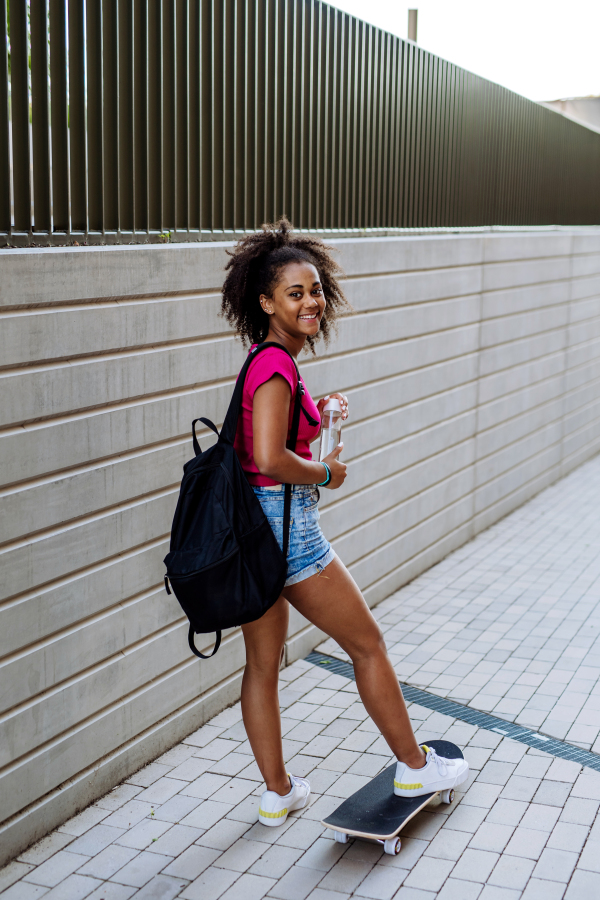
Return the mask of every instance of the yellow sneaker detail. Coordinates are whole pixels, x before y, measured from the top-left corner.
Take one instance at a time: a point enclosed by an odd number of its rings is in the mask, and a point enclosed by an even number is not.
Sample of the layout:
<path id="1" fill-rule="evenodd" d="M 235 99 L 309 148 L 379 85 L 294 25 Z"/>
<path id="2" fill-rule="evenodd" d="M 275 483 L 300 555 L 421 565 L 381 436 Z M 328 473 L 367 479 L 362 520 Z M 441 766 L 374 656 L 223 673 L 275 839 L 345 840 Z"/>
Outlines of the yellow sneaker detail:
<path id="1" fill-rule="evenodd" d="M 310 785 L 306 779 L 290 775 L 290 792 L 283 796 L 268 790 L 264 791 L 261 797 L 259 805 L 259 820 L 262 825 L 276 827 L 284 824 L 290 812 L 304 808 L 308 801 L 310 794 Z"/>
<path id="2" fill-rule="evenodd" d="M 287 807 L 282 810 L 277 812 L 269 812 L 262 810 L 264 809 L 259 809 L 259 815 L 268 818 L 280 818 L 287 815 L 288 811 Z"/>
<path id="3" fill-rule="evenodd" d="M 451 789 L 463 783 L 468 776 L 469 769 L 468 764 L 463 758 L 453 759 L 438 756 L 434 748 L 421 745 L 426 754 L 426 764 L 418 769 L 413 769 L 398 760 L 394 777 L 394 792 L 396 796 L 407 797 L 412 797 L 424 795 Z M 410 779 L 419 777 L 419 782 L 414 782 Z"/>

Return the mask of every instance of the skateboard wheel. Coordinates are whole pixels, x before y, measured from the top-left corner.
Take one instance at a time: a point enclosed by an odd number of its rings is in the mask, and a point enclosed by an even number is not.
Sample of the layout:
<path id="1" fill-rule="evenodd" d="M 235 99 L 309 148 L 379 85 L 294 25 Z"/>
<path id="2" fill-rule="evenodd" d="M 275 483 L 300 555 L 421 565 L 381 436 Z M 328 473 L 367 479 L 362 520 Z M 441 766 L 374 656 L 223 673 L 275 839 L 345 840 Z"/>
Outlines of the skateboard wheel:
<path id="1" fill-rule="evenodd" d="M 441 801 L 446 804 L 450 804 L 453 802 L 455 794 L 453 789 L 449 789 L 441 792 Z"/>
<path id="2" fill-rule="evenodd" d="M 401 839 L 398 837 L 384 841 L 384 853 L 391 855 L 396 855 L 400 852 L 401 846 Z"/>
<path id="3" fill-rule="evenodd" d="M 337 831 L 334 832 L 335 841 L 344 844 L 348 842 L 348 835 L 345 833 Z"/>

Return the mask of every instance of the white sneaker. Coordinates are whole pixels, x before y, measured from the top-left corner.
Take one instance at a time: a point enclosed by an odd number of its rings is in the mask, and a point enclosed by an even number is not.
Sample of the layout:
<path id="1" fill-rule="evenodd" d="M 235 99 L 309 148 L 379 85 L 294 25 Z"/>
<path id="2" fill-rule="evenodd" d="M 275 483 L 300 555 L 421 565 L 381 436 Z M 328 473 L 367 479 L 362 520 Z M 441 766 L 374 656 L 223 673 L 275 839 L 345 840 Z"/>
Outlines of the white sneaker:
<path id="1" fill-rule="evenodd" d="M 310 783 L 305 779 L 288 774 L 292 786 L 289 793 L 283 796 L 273 791 L 267 790 L 262 794 L 259 809 L 259 821 L 265 826 L 279 826 L 285 822 L 289 813 L 294 810 L 304 808 L 310 795 Z"/>
<path id="2" fill-rule="evenodd" d="M 435 749 L 422 745 L 426 755 L 426 763 L 424 767 L 414 770 L 398 760 L 394 781 L 394 795 L 402 797 L 413 797 L 453 788 L 461 784 L 466 780 L 469 770 L 468 763 L 463 759 L 450 759 L 438 756 Z"/>

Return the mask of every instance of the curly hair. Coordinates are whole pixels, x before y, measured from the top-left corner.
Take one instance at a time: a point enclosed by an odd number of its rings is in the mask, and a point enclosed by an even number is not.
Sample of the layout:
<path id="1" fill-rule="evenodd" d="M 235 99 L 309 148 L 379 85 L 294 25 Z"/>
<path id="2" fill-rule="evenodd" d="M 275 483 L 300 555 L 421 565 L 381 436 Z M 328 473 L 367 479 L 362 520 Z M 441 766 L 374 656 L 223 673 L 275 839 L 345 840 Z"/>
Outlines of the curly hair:
<path id="1" fill-rule="evenodd" d="M 261 230 L 242 238 L 229 253 L 231 257 L 225 268 L 228 272 L 222 290 L 222 314 L 234 328 L 245 344 L 259 343 L 265 339 L 269 329 L 269 317 L 262 308 L 259 301 L 260 295 L 270 296 L 277 283 L 281 268 L 290 262 L 305 261 L 314 265 L 319 274 L 326 302 L 319 332 L 314 336 L 307 337 L 307 343 L 314 354 L 316 341 L 322 337 L 328 342 L 337 317 L 344 311 L 353 309 L 344 296 L 337 279 L 343 271 L 330 254 L 331 249 L 318 238 L 294 233 L 292 225 L 284 215 L 276 224 L 263 224 Z"/>

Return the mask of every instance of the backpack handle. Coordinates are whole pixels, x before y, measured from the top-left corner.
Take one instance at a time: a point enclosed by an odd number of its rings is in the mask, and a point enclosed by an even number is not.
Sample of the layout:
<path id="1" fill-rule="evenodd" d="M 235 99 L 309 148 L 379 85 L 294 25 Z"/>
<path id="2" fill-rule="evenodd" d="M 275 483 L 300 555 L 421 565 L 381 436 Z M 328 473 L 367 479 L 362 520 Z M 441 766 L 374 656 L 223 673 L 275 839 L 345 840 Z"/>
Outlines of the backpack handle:
<path id="1" fill-rule="evenodd" d="M 215 434 L 219 437 L 219 432 L 212 421 L 204 417 L 200 417 L 193 420 L 192 425 L 192 434 L 193 446 L 196 457 L 201 454 L 201 449 L 197 438 L 195 426 L 198 421 L 202 422 L 208 427 L 213 430 Z"/>
<path id="2" fill-rule="evenodd" d="M 200 652 L 196 647 L 194 641 L 194 629 L 192 624 L 190 623 L 188 635 L 188 643 L 191 650 L 196 656 L 202 659 L 208 659 L 215 655 L 219 648 L 221 641 L 221 637 L 222 633 L 219 629 L 216 633 L 216 640 L 214 648 L 211 654 L 205 655 Z"/>

